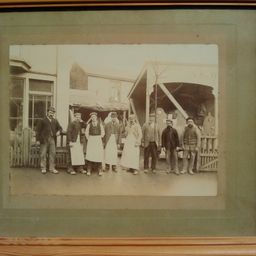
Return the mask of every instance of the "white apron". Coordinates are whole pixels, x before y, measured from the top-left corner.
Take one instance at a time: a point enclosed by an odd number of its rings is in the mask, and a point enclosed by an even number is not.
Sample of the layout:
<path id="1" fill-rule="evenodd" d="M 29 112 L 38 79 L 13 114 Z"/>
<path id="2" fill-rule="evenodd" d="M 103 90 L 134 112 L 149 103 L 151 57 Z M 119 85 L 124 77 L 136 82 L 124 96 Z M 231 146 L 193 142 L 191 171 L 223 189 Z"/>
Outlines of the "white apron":
<path id="1" fill-rule="evenodd" d="M 105 164 L 113 165 L 117 165 L 118 150 L 117 148 L 116 139 L 114 134 L 112 134 L 109 139 L 107 144 L 105 148 Z"/>
<path id="2" fill-rule="evenodd" d="M 98 135 L 94 136 L 90 135 L 87 142 L 86 160 L 93 162 L 101 162 L 102 164 L 104 157 L 104 152 L 102 140 L 101 135 Z"/>
<path id="3" fill-rule="evenodd" d="M 125 141 L 121 159 L 121 166 L 128 168 L 139 170 L 140 152 L 140 148 L 139 146 L 135 146 L 136 142 L 136 140 L 133 134 L 131 133 L 126 137 Z"/>
<path id="4" fill-rule="evenodd" d="M 70 149 L 71 156 L 71 160 L 72 166 L 80 166 L 85 164 L 84 154 L 83 149 L 83 144 L 80 143 L 80 135 L 78 135 L 77 140 Z"/>

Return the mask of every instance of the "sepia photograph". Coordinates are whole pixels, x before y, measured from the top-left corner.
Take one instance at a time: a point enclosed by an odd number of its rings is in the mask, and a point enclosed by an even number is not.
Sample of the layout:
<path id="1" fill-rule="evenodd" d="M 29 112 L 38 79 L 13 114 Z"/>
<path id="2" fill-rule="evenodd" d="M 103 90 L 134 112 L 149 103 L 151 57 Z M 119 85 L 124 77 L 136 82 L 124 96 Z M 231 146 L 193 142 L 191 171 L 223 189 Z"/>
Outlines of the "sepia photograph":
<path id="1" fill-rule="evenodd" d="M 217 196 L 219 183 L 218 156 L 218 123 L 219 73 L 218 46 L 214 44 L 95 44 L 73 45 L 11 45 L 9 49 L 10 77 L 9 121 L 10 133 L 9 159 L 10 165 L 9 186 L 11 195 L 48 195 L 93 196 Z"/>

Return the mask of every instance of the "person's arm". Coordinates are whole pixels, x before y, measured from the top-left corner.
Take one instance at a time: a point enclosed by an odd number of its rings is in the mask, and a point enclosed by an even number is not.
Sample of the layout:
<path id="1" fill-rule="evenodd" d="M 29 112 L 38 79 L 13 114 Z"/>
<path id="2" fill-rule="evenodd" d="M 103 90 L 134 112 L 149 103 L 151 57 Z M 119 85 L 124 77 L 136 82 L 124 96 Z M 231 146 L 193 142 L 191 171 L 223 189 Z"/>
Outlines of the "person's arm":
<path id="1" fill-rule="evenodd" d="M 196 128 L 197 140 L 197 147 L 198 151 L 201 145 L 201 134 L 198 128 Z"/>
<path id="2" fill-rule="evenodd" d="M 56 132 L 59 133 L 57 132 L 61 133 L 63 130 L 60 124 L 59 125 L 59 121 L 56 119 L 55 118 L 56 122 Z"/>
<path id="3" fill-rule="evenodd" d="M 138 134 L 138 147 L 142 142 L 142 138 L 143 136 L 141 128 L 139 124 L 137 124 Z"/>
<path id="4" fill-rule="evenodd" d="M 144 147 L 145 141 L 145 136 L 146 124 L 144 124 L 142 128 L 142 131 L 140 128 L 141 132 L 141 143 L 142 147 Z"/>
<path id="5" fill-rule="evenodd" d="M 179 146 L 180 145 L 178 133 L 176 129 L 174 130 L 175 144 L 175 145 L 176 150 Z"/>
<path id="6" fill-rule="evenodd" d="M 162 133 L 161 138 L 162 144 L 161 142 L 162 147 L 166 148 L 165 147 L 165 133 L 166 129 L 164 129 Z"/>
<path id="7" fill-rule="evenodd" d="M 85 130 L 85 136 L 88 141 L 89 138 L 89 130 L 90 124 L 88 124 Z"/>
<path id="8" fill-rule="evenodd" d="M 162 143 L 161 139 L 161 135 L 159 127 L 157 127 L 158 139 L 158 147 L 161 148 L 161 143 L 162 145 L 161 141 Z"/>
<path id="9" fill-rule="evenodd" d="M 119 146 L 121 144 L 122 136 L 122 126 L 120 123 L 118 126 L 118 135 L 117 142 Z"/>
<path id="10" fill-rule="evenodd" d="M 102 139 L 105 135 L 105 130 L 102 124 L 100 123 L 101 133 L 101 137 Z"/>
<path id="11" fill-rule="evenodd" d="M 181 146 L 183 150 L 184 148 L 184 141 L 185 127 L 181 134 Z"/>

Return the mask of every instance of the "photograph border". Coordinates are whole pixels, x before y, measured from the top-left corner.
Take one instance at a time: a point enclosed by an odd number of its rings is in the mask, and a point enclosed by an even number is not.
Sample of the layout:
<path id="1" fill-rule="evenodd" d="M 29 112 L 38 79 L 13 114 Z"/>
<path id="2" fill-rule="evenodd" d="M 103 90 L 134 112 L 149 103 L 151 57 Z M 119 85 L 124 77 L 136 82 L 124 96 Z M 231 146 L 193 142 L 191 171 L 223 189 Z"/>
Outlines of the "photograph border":
<path id="1" fill-rule="evenodd" d="M 62 238 L 58 237 L 54 238 L 48 237 L 41 238 L 37 237 L 0 237 L 0 255 L 33 255 L 37 254 L 46 255 L 105 255 L 132 255 L 220 255 L 256 255 L 256 237 L 239 236 L 239 237 L 150 237 L 120 238 L 116 237 L 106 238 L 97 238 L 93 237 L 89 238 L 67 237 Z M 57 11 L 61 7 L 74 7 L 85 6 L 104 7 L 109 6 L 113 7 L 128 6 L 138 6 L 142 7 L 157 6 L 205 6 L 209 8 L 219 6 L 230 6 L 250 8 L 256 6 L 256 0 L 246 1 L 239 0 L 235 1 L 230 0 L 222 1 L 211 1 L 207 2 L 203 1 L 164 1 L 160 2 L 154 1 L 98 1 L 79 1 L 73 2 L 69 0 L 63 1 L 39 0 L 41 2 L 9 0 L 0 2 L 0 7 L 3 11 L 7 8 L 50 7 Z"/>

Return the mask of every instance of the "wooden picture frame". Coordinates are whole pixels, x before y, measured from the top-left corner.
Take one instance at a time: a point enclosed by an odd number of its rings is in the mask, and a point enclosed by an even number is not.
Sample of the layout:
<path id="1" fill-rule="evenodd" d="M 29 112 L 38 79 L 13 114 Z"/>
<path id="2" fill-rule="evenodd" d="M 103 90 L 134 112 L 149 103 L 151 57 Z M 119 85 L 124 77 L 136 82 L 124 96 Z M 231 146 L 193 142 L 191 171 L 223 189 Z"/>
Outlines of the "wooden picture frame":
<path id="1" fill-rule="evenodd" d="M 86 255 L 90 256 L 103 255 L 129 256 L 150 255 L 154 256 L 159 255 L 256 255 L 256 231 L 253 227 L 250 235 L 241 227 L 240 235 L 236 232 L 226 232 L 227 235 L 217 236 L 206 236 L 202 235 L 198 236 L 190 235 L 189 236 L 177 235 L 168 236 L 162 235 L 158 236 L 152 235 L 149 231 L 148 235 L 123 235 L 121 234 L 108 236 L 99 234 L 91 236 L 74 236 L 71 234 L 67 236 L 58 236 L 50 234 L 41 236 L 28 235 L 16 230 L 19 226 L 19 221 L 27 215 L 21 207 L 19 210 L 21 214 L 19 218 L 13 218 L 11 211 L 8 217 L 9 209 L 5 209 L 0 214 L 1 221 L 6 223 L 13 221 L 13 225 L 0 225 L 0 255 L 70 255 Z M 71 9 L 72 11 L 78 8 L 91 8 L 95 11 L 107 8 L 113 10 L 124 7 L 125 9 L 133 8 L 143 10 L 143 8 L 153 9 L 156 8 L 197 8 L 202 7 L 202 9 L 220 8 L 236 10 L 242 9 L 255 12 L 256 0 L 250 0 L 244 1 L 240 0 L 190 1 L 142 1 L 133 0 L 115 1 L 101 1 L 95 0 L 91 1 L 83 0 L 75 1 L 67 0 L 53 1 L 41 0 L 36 2 L 29 0 L 0 0 L 0 11 L 3 13 L 22 10 L 37 11 L 44 11 L 43 7 L 54 11 Z M 240 197 L 243 202 L 247 200 L 246 193 L 250 194 L 250 198 L 253 197 L 254 190 L 244 189 L 245 194 Z M 249 156 L 245 160 L 251 161 L 252 166 L 255 170 L 255 160 Z M 30 222 L 34 222 L 35 228 L 38 220 L 34 218 Z M 118 227 L 107 226 L 106 228 L 118 229 Z M 250 213 L 255 210 L 255 205 L 249 206 L 253 208 Z M 252 39 L 255 43 L 255 35 L 252 35 Z M 50 223 L 45 225 L 53 225 L 54 221 Z M 251 143 L 256 147 L 255 141 Z M 250 93 L 256 93 L 253 89 Z M 1 199 L 1 205 L 5 204 Z M 13 235 L 2 235 L 9 233 Z M 253 203 L 248 199 L 249 204 Z M 241 208 L 245 205 L 241 203 Z M 256 124 L 252 122 L 250 124 Z"/>

